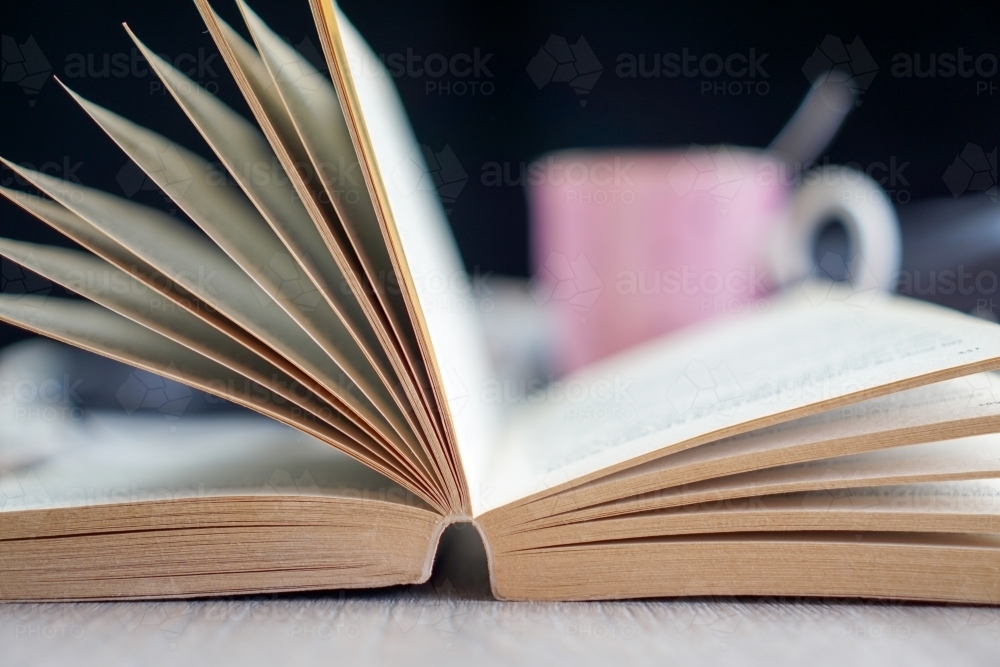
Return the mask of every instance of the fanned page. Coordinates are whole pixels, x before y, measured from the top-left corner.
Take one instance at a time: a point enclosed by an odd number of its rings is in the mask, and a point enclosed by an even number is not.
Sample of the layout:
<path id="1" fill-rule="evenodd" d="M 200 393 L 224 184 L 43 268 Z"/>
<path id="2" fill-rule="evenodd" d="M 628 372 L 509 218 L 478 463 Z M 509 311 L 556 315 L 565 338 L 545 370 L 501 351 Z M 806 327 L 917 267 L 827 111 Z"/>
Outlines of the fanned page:
<path id="1" fill-rule="evenodd" d="M 499 405 L 484 399 L 481 389 L 492 373 L 483 333 L 476 318 L 470 283 L 418 144 L 389 73 L 352 24 L 331 0 L 312 0 L 323 48 L 331 60 L 331 69 L 370 186 L 393 262 L 416 328 L 446 426 L 450 426 L 470 493 L 472 514 L 481 513 L 488 489 L 485 482 L 499 427 Z"/>
<path id="2" fill-rule="evenodd" d="M 488 506 L 480 512 L 561 493 L 601 503 L 630 488 L 627 481 L 601 495 L 601 478 L 692 447 L 871 398 L 1000 367 L 1000 326 L 932 305 L 885 295 L 873 299 L 862 307 L 852 304 L 850 287 L 807 285 L 775 300 L 766 313 L 724 318 L 648 344 L 584 370 L 556 384 L 512 424 L 497 451 Z M 995 419 L 987 428 L 996 431 Z"/>
<path id="3" fill-rule="evenodd" d="M 449 448 L 421 360 L 413 357 L 414 325 L 374 286 L 389 264 L 372 245 L 382 234 L 371 202 L 362 191 L 369 215 L 331 205 L 326 183 L 308 179 L 302 169 L 320 173 L 329 160 L 357 160 L 331 81 L 321 80 L 300 55 L 278 39 L 248 7 L 240 5 L 264 58 L 202 3 L 198 4 L 257 118 L 267 130 L 264 134 L 157 56 L 130 33 L 158 75 L 228 171 L 231 179 L 201 156 L 66 89 L 72 97 L 127 155 L 171 198 L 198 229 L 156 209 L 4 162 L 46 197 L 3 188 L 0 193 L 94 254 L 2 240 L 2 253 L 94 303 L 2 297 L 0 318 L 39 333 L 183 381 L 311 433 L 404 486 L 443 514 L 468 513 L 459 466 Z M 252 176 L 261 165 L 278 172 L 264 184 Z M 322 127 L 330 127 L 333 135 L 319 136 Z"/>

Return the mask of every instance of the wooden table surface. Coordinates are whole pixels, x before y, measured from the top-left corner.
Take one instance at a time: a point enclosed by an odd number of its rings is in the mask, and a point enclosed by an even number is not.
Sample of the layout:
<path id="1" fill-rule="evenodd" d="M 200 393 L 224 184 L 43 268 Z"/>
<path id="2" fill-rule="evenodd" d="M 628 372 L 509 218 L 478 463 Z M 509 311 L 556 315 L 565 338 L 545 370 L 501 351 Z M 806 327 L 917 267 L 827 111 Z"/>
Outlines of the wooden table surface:
<path id="1" fill-rule="evenodd" d="M 551 604 L 507 603 L 451 597 L 422 590 L 396 590 L 377 593 L 207 601 L 0 605 L 0 662 L 6 665 L 115 665 L 208 664 L 246 667 L 328 663 L 359 665 L 393 663 L 502 665 L 530 657 L 533 664 L 605 664 L 622 658 L 621 665 L 836 665 L 1000 665 L 1000 611 L 995 608 L 857 603 L 721 600 Z"/>

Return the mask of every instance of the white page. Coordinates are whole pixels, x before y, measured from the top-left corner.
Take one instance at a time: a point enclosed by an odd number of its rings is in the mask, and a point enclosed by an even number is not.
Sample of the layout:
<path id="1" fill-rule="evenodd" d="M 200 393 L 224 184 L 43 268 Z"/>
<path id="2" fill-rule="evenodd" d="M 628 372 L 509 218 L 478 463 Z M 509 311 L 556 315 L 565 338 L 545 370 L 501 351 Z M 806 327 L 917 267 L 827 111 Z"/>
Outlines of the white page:
<path id="1" fill-rule="evenodd" d="M 478 514 L 491 451 L 499 423 L 499 406 L 483 399 L 481 390 L 492 374 L 483 332 L 476 317 L 470 284 L 431 178 L 390 75 L 347 18 L 333 5 L 333 16 L 346 53 L 349 72 L 361 108 L 354 110 L 360 130 L 368 139 L 374 154 L 373 177 L 386 194 L 386 224 L 397 234 L 403 257 L 401 279 L 415 288 L 417 316 L 427 334 L 431 359 L 429 371 L 436 378 L 446 398 L 441 410 L 452 425 L 472 499 L 473 512 Z M 330 16 L 330 6 L 324 3 L 323 10 Z"/>
<path id="2" fill-rule="evenodd" d="M 939 307 L 899 297 L 878 298 L 862 308 L 848 304 L 846 292 L 835 286 L 818 304 L 802 291 L 774 302 L 767 313 L 717 320 L 647 344 L 569 377 L 518 419 L 507 433 L 490 483 L 489 509 L 583 478 L 624 462 L 683 449 L 691 439 L 739 428 L 748 423 L 815 406 L 865 398 L 888 392 L 878 388 L 907 380 L 924 384 L 936 378 L 917 379 L 924 375 L 946 373 L 953 367 L 985 362 L 995 368 L 1000 365 L 1000 326 Z"/>
<path id="3" fill-rule="evenodd" d="M 397 501 L 419 502 L 394 482 L 318 440 L 292 428 L 256 415 L 192 416 L 170 421 L 161 416 L 92 413 L 72 431 L 75 448 L 25 468 L 0 471 L 0 512 L 231 495 L 351 496 Z M 0 422 L 0 434 L 4 433 L 7 424 Z"/>

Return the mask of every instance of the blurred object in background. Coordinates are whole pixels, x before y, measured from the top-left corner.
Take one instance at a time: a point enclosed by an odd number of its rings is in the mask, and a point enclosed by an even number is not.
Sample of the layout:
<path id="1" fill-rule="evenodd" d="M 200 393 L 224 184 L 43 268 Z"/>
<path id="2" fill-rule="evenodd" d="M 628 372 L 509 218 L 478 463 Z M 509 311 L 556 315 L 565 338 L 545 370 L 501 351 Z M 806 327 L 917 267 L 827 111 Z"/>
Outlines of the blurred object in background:
<path id="1" fill-rule="evenodd" d="M 31 464 L 70 447 L 74 440 L 75 424 L 84 419 L 77 393 L 81 381 L 71 375 L 73 348 L 48 340 L 39 338 L 26 340 L 0 350 L 0 468 L 12 469 Z"/>
<path id="2" fill-rule="evenodd" d="M 522 404 L 530 394 L 543 388 L 554 377 L 554 351 L 557 339 L 552 311 L 540 303 L 530 284 L 524 279 L 508 277 L 492 277 L 476 285 L 477 305 L 481 316 L 494 369 L 496 386 L 489 388 L 506 405 Z"/>
<path id="3" fill-rule="evenodd" d="M 1000 272 L 1000 207 L 994 199 L 976 192 L 958 198 L 943 198 L 925 201 L 901 207 L 899 213 L 903 236 L 903 259 L 897 287 L 898 292 L 998 321 L 1000 317 L 1000 288 L 997 283 Z"/>
<path id="4" fill-rule="evenodd" d="M 87 430 L 87 418 L 92 412 L 159 415 L 168 425 L 186 415 L 210 412 L 241 412 L 242 408 L 171 380 L 49 339 L 35 338 L 16 343 L 0 350 L 0 468 L 13 469 L 28 466 L 77 445 Z"/>
<path id="5" fill-rule="evenodd" d="M 818 265 L 841 264 L 856 291 L 891 290 L 900 259 L 899 225 L 888 197 L 876 182 L 860 171 L 827 165 L 817 169 L 814 161 L 836 132 L 854 100 L 842 82 L 826 81 L 809 92 L 799 109 L 767 151 L 725 145 L 660 151 L 566 151 L 546 157 L 529 190 L 536 293 L 555 317 L 559 344 L 556 362 L 558 372 L 565 373 L 636 344 L 716 315 L 755 309 L 760 299 L 775 289 L 799 281 L 815 271 L 814 249 L 819 232 L 832 221 L 840 223 L 848 239 L 852 254 L 838 262 L 822 257 Z"/>

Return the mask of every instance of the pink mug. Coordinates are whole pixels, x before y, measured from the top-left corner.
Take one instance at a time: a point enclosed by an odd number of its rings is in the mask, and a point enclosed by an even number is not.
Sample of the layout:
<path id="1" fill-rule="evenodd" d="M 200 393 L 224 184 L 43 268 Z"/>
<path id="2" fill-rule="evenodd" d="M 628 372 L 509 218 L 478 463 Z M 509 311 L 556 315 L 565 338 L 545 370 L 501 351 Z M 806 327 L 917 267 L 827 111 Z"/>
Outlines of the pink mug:
<path id="1" fill-rule="evenodd" d="M 554 315 L 558 336 L 556 369 L 563 373 L 648 339 L 715 315 L 759 307 L 759 299 L 777 288 L 806 277 L 814 269 L 813 248 L 820 226 L 831 220 L 839 220 L 845 228 L 854 258 L 847 269 L 855 290 L 890 289 L 901 259 L 897 215 L 880 186 L 860 171 L 832 166 L 806 172 L 795 180 L 775 153 L 727 146 L 694 146 L 682 151 L 567 151 L 548 156 L 536 164 L 528 189 L 532 234 L 535 299 Z"/>

